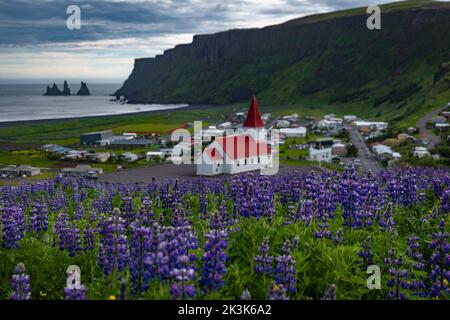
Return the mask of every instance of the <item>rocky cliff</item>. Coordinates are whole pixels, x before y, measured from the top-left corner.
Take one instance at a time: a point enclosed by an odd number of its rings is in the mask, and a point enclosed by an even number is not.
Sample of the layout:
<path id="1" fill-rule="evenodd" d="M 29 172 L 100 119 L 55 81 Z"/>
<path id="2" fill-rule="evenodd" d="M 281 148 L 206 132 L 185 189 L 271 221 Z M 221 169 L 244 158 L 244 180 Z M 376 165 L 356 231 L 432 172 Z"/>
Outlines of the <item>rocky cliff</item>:
<path id="1" fill-rule="evenodd" d="M 367 15 L 364 8 L 307 17 L 260 29 L 232 30 L 215 34 L 194 36 L 192 44 L 179 45 L 154 58 L 136 59 L 132 73 L 115 95 L 125 96 L 130 102 L 163 103 L 220 104 L 246 101 L 252 92 L 264 103 L 356 103 L 362 101 L 368 105 L 394 88 L 411 85 L 424 94 L 432 84 L 434 74 L 442 63 L 450 60 L 450 3 L 427 1 L 405 1 L 382 6 L 382 30 L 368 30 L 366 26 Z"/>
<path id="2" fill-rule="evenodd" d="M 49 96 L 58 96 L 62 95 L 62 91 L 59 89 L 55 83 L 54 82 L 52 87 L 48 86 L 47 85 L 46 93 L 44 93 L 44 95 Z"/>
<path id="3" fill-rule="evenodd" d="M 69 96 L 71 95 L 71 91 L 66 80 L 65 80 L 63 84 L 63 88 L 62 92 L 54 82 L 52 87 L 47 86 L 46 92 L 43 94 L 46 96 Z M 81 86 L 78 92 L 77 91 L 77 95 L 84 96 L 89 96 L 90 92 L 85 82 L 81 82 Z"/>
<path id="4" fill-rule="evenodd" d="M 81 82 L 81 86 L 78 92 L 77 91 L 77 95 L 82 96 L 89 96 L 90 94 L 90 92 L 88 88 L 86 83 L 85 82 Z"/>

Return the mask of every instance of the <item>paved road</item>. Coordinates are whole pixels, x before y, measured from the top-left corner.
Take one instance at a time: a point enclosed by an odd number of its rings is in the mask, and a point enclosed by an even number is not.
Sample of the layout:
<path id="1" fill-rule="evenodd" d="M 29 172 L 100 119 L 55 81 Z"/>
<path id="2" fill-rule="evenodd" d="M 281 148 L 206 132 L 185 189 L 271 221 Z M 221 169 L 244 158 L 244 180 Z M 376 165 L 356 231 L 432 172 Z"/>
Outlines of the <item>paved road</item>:
<path id="1" fill-rule="evenodd" d="M 381 165 L 380 165 L 378 161 L 372 158 L 373 156 L 371 152 L 364 141 L 359 133 L 354 129 L 350 127 L 345 127 L 349 131 L 349 135 L 352 143 L 358 150 L 358 156 L 365 171 L 371 171 L 375 173 L 380 173 L 383 169 Z"/>
<path id="2" fill-rule="evenodd" d="M 203 177 L 195 175 L 196 168 L 195 165 L 185 165 L 163 164 L 162 165 L 148 166 L 144 166 L 136 168 L 128 169 L 121 171 L 102 174 L 99 178 L 99 181 L 108 182 L 131 183 L 151 183 L 154 178 L 157 182 L 162 180 L 179 178 L 181 180 L 201 179 L 204 178 L 211 179 L 223 177 L 224 176 L 209 177 Z M 308 173 L 313 171 L 317 173 L 323 172 L 325 169 L 312 166 L 285 166 L 281 165 L 279 169 L 278 175 L 284 175 L 295 172 L 300 173 Z"/>
<path id="3" fill-rule="evenodd" d="M 440 141 L 440 137 L 436 136 L 433 132 L 432 130 L 428 130 L 426 127 L 427 122 L 431 120 L 435 117 L 441 112 L 447 108 L 447 106 L 444 106 L 437 109 L 432 110 L 417 121 L 417 126 L 419 129 L 423 140 L 426 140 L 430 143 L 426 146 L 429 150 L 434 148 L 439 142 Z"/>

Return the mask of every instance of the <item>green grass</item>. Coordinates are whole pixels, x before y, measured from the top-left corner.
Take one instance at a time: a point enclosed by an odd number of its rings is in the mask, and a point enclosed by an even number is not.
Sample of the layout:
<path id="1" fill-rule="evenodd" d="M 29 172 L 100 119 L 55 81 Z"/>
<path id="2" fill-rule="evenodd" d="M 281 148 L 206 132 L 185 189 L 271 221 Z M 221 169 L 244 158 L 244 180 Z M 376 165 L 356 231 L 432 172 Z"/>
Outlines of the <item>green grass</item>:
<path id="1" fill-rule="evenodd" d="M 125 132 L 141 132 L 162 133 L 168 133 L 177 128 L 181 128 L 185 125 L 181 123 L 177 124 L 155 123 L 132 123 L 124 125 L 118 127 L 114 127 L 114 132 L 117 134 L 121 134 Z"/>

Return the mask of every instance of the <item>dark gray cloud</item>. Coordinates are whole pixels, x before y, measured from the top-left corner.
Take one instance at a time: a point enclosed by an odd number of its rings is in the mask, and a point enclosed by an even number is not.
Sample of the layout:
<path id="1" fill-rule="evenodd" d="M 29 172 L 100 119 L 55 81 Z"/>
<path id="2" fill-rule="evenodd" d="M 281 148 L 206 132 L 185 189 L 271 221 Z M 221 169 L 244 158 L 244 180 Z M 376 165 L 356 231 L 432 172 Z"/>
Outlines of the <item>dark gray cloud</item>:
<path id="1" fill-rule="evenodd" d="M 255 16 L 255 24 L 265 17 L 282 17 L 295 14 L 299 16 L 314 13 L 318 11 L 342 9 L 372 4 L 372 1 L 358 0 L 265 0 L 258 1 L 250 0 L 156 0 L 141 1 L 125 0 L 121 1 L 107 0 L 88 1 L 64 0 L 0 0 L 0 45 L 28 45 L 52 43 L 103 40 L 108 39 L 149 37 L 157 35 L 184 33 L 204 33 L 213 32 L 238 26 L 252 26 L 252 16 Z M 68 30 L 65 25 L 67 17 L 66 8 L 74 3 L 82 7 L 82 30 Z"/>

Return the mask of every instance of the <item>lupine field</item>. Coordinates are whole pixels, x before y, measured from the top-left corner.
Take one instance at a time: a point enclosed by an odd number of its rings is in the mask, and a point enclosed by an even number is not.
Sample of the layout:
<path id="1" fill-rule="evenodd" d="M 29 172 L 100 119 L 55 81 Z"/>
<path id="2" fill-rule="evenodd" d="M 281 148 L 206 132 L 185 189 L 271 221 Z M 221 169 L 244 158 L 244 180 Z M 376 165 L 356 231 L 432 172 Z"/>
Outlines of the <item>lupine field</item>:
<path id="1" fill-rule="evenodd" d="M 421 168 L 386 171 L 377 176 L 359 173 L 348 167 L 344 172 L 315 173 L 268 177 L 249 174 L 221 179 L 171 180 L 149 184 L 110 184 L 72 178 L 62 178 L 17 186 L 0 187 L 1 238 L 0 243 L 0 299 L 280 299 L 448 299 L 450 295 L 449 217 L 450 205 L 450 173 L 448 169 L 427 169 Z M 381 269 L 381 289 L 368 290 L 366 268 L 375 264 Z M 67 287 L 67 268 L 72 265 L 80 266 L 82 285 L 76 288 Z"/>

